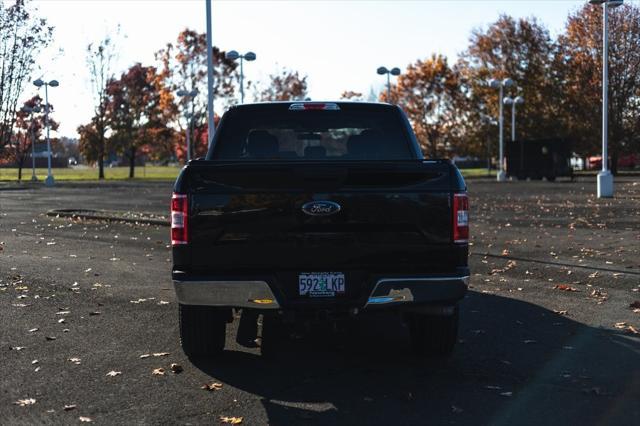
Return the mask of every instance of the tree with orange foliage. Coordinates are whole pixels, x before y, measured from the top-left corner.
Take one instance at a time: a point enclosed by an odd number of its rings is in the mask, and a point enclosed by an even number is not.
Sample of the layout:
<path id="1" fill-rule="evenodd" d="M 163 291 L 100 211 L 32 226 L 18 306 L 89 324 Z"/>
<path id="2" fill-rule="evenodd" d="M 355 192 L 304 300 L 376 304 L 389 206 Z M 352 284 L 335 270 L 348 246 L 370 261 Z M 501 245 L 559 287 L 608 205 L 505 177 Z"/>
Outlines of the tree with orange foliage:
<path id="1" fill-rule="evenodd" d="M 206 34 L 189 29 L 185 29 L 179 34 L 175 43 L 169 43 L 162 49 L 156 53 L 156 58 L 160 63 L 158 75 L 162 78 L 165 86 L 174 93 L 179 90 L 196 91 L 200 94 L 194 98 L 180 98 L 170 116 L 169 124 L 173 127 L 179 129 L 175 142 L 175 152 L 180 159 L 186 159 L 186 149 L 185 133 L 186 127 L 190 126 L 192 138 L 192 149 L 195 157 L 205 155 L 208 148 L 207 111 L 207 53 Z M 238 80 L 237 63 L 226 58 L 227 53 L 214 46 L 213 51 L 214 73 L 214 96 L 218 105 L 226 106 L 235 103 L 236 80 Z M 184 116 L 189 116 L 188 121 Z"/>
<path id="2" fill-rule="evenodd" d="M 18 167 L 18 180 L 22 179 L 22 170 L 32 151 L 32 144 L 40 139 L 42 135 L 42 131 L 45 127 L 45 108 L 43 99 L 37 95 L 24 102 L 23 108 L 17 111 L 15 128 L 18 129 L 12 134 L 13 143 L 10 143 L 7 148 L 3 153 L 3 157 L 9 161 L 15 163 Z M 54 107 L 49 103 L 49 111 L 48 122 L 51 130 L 57 130 L 60 124 L 50 117 Z M 40 112 L 27 112 L 24 107 L 33 108 L 39 108 Z M 57 142 L 53 138 L 52 143 Z"/>
<path id="3" fill-rule="evenodd" d="M 266 85 L 258 95 L 258 100 L 263 101 L 280 101 L 303 100 L 307 97 L 307 76 L 301 77 L 298 71 L 283 69 L 280 72 L 270 75 L 269 80 Z"/>
<path id="4" fill-rule="evenodd" d="M 577 149 L 586 154 L 600 152 L 601 135 L 602 97 L 602 7 L 586 5 L 569 17 L 565 31 L 559 37 L 557 54 L 554 69 L 563 83 L 563 95 L 560 100 L 566 125 L 575 141 Z M 617 159 L 621 154 L 640 151 L 640 76 L 640 7 L 626 3 L 620 7 L 609 10 L 609 33 L 610 39 L 609 56 L 609 148 L 611 155 L 611 169 L 615 172 L 617 168 Z"/>
<path id="5" fill-rule="evenodd" d="M 524 18 L 517 20 L 504 14 L 485 30 L 475 29 L 471 35 L 469 48 L 462 55 L 455 67 L 460 75 L 461 90 L 465 93 L 460 109 L 463 114 L 461 131 L 466 148 L 466 153 L 480 155 L 486 152 L 487 140 L 497 141 L 498 137 L 499 93 L 487 84 L 491 78 L 501 79 L 509 77 L 514 80 L 514 87 L 505 91 L 504 96 L 523 96 L 526 102 L 518 109 L 517 124 L 517 137 L 527 139 L 567 136 L 567 132 L 560 118 L 559 100 L 562 95 L 559 81 L 553 71 L 552 64 L 555 51 L 555 44 L 551 38 L 548 30 L 534 18 Z M 510 110 L 505 108 L 505 136 L 510 134 Z M 497 148 L 497 143 L 493 143 L 493 148 Z"/>
<path id="6" fill-rule="evenodd" d="M 459 77 L 456 71 L 449 66 L 446 56 L 435 55 L 425 60 L 419 60 L 414 64 L 410 64 L 405 72 L 398 77 L 397 85 L 392 87 L 391 98 L 403 108 L 411 122 L 421 146 L 427 155 L 433 158 L 446 155 L 444 151 L 454 145 L 458 137 L 459 119 L 458 104 L 462 94 L 460 90 Z M 386 90 L 381 95 L 382 100 L 386 101 Z"/>
<path id="7" fill-rule="evenodd" d="M 133 178 L 135 174 L 135 162 L 140 149 L 146 145 L 151 146 L 161 143 L 161 138 L 170 138 L 172 134 L 164 129 L 170 116 L 174 114 L 172 107 L 173 103 L 173 95 L 165 85 L 163 79 L 159 76 L 155 67 L 146 67 L 137 63 L 122 74 L 119 79 L 110 81 L 107 88 L 108 102 L 108 115 L 110 127 L 113 132 L 110 138 L 115 148 L 129 160 L 129 178 Z"/>

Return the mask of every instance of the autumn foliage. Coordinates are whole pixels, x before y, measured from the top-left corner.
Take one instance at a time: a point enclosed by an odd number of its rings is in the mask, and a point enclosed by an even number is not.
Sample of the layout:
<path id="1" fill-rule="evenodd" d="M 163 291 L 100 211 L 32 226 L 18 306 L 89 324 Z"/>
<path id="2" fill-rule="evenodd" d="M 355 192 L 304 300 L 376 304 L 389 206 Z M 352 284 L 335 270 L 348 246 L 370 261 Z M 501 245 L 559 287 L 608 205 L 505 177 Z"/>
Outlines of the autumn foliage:
<path id="1" fill-rule="evenodd" d="M 470 36 L 468 48 L 455 59 L 432 53 L 408 65 L 392 86 L 389 100 L 385 90 L 380 92 L 379 100 L 398 104 L 406 111 L 426 156 L 447 157 L 459 155 L 495 156 L 497 152 L 499 93 L 487 84 L 490 79 L 511 78 L 515 84 L 504 92 L 504 96 L 522 96 L 526 102 L 518 107 L 516 139 L 565 138 L 572 141 L 574 152 L 584 156 L 599 152 L 601 116 L 602 8 L 586 5 L 570 15 L 564 31 L 554 38 L 543 24 L 534 18 L 517 19 L 504 15 L 486 27 L 475 29 Z M 100 162 L 107 155 L 117 154 L 128 162 L 133 178 L 136 159 L 142 156 L 156 162 L 183 161 L 187 158 L 185 135 L 191 133 L 192 159 L 205 155 L 209 142 L 207 127 L 207 55 L 205 34 L 186 29 L 156 54 L 157 65 L 135 64 L 117 77 L 112 75 L 106 80 L 104 100 L 96 103 L 95 118 L 79 128 L 82 151 L 88 160 Z M 610 79 L 610 151 L 613 157 L 640 150 L 640 8 L 630 3 L 611 10 Z M 262 82 L 247 82 L 247 89 L 255 101 L 305 100 L 308 95 L 307 75 L 281 67 Z M 221 111 L 238 103 L 239 63 L 226 58 L 225 52 L 214 46 L 214 92 L 216 107 Z M 511 108 L 505 108 L 505 136 L 508 141 L 511 131 Z M 362 93 L 346 90 L 340 98 L 356 101 L 364 100 Z M 176 96 L 179 89 L 196 95 L 192 96 Z"/>
<path id="2" fill-rule="evenodd" d="M 504 15 L 488 27 L 474 30 L 469 40 L 469 46 L 453 64 L 441 55 L 433 55 L 409 65 L 392 87 L 391 100 L 387 99 L 386 91 L 380 92 L 380 100 L 398 103 L 407 113 L 427 156 L 476 155 L 485 156 L 489 147 L 493 156 L 497 151 L 499 92 L 486 84 L 491 79 L 512 78 L 515 84 L 503 96 L 523 96 L 526 102 L 518 108 L 516 139 L 567 138 L 572 141 L 574 151 L 585 156 L 599 151 L 601 129 L 602 53 L 602 8 L 586 5 L 569 16 L 565 30 L 554 40 L 545 26 L 534 18 L 517 19 Z M 640 151 L 640 7 L 626 4 L 610 11 L 609 96 L 609 139 L 612 160 L 621 154 Z M 511 108 L 505 108 L 505 136 L 508 141 L 511 131 Z"/>

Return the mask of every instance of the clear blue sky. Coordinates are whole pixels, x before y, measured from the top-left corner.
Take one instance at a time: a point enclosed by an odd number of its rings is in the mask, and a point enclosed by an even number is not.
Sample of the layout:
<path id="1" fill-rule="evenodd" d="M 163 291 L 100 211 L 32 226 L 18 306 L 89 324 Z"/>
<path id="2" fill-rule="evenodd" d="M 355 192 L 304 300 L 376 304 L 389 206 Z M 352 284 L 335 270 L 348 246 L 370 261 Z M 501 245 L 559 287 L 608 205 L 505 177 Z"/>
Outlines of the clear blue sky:
<path id="1" fill-rule="evenodd" d="M 368 93 L 371 87 L 379 91 L 384 80 L 374 72 L 379 65 L 404 68 L 410 63 L 435 53 L 445 54 L 454 62 L 457 54 L 465 49 L 472 29 L 493 23 L 502 12 L 515 17 L 535 16 L 549 28 L 553 35 L 562 30 L 569 13 L 578 9 L 586 1 L 576 0 L 491 0 L 389 1 L 287 0 L 273 1 L 213 0 L 213 42 L 224 50 L 255 51 L 258 59 L 245 67 L 247 79 L 263 79 L 280 67 L 295 69 L 308 76 L 310 95 L 313 99 L 336 99 L 345 89 Z M 180 30 L 188 27 L 205 32 L 205 0 L 34 0 L 34 4 L 55 28 L 55 42 L 38 60 L 39 69 L 34 76 L 60 80 L 60 87 L 50 90 L 50 100 L 55 108 L 55 116 L 61 123 L 59 136 L 76 136 L 75 127 L 90 120 L 92 108 L 85 57 L 86 45 L 114 31 L 119 24 L 123 35 L 119 42 L 119 55 L 116 71 L 121 72 L 133 63 L 154 64 L 154 52 L 175 39 Z M 35 90 L 29 85 L 25 97 L 35 95 Z"/>

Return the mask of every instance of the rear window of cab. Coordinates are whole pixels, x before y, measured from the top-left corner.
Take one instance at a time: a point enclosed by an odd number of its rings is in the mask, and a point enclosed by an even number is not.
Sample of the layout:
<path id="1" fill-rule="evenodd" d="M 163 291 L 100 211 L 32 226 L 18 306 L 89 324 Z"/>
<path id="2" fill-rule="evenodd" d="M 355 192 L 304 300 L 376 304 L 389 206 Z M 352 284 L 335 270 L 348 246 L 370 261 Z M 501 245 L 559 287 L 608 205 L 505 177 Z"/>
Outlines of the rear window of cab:
<path id="1" fill-rule="evenodd" d="M 386 106 L 369 105 L 342 107 L 334 103 L 293 103 L 291 104 L 271 104 L 244 106 L 231 109 L 224 116 L 219 128 L 213 152 L 208 159 L 217 160 L 298 160 L 407 160 L 416 158 L 411 147 L 411 141 L 399 110 Z"/>

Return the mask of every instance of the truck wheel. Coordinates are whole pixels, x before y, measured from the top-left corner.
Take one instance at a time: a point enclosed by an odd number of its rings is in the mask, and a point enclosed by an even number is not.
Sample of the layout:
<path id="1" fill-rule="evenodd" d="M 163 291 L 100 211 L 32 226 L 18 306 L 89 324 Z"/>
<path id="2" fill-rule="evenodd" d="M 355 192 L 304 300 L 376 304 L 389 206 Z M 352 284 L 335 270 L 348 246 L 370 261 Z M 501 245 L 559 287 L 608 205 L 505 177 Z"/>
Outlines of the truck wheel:
<path id="1" fill-rule="evenodd" d="M 187 305 L 179 304 L 180 333 L 181 345 L 185 353 L 189 358 L 196 357 L 211 357 L 221 354 L 224 348 L 226 331 L 226 324 L 229 314 L 228 309 L 205 306 Z"/>
<path id="2" fill-rule="evenodd" d="M 458 307 L 456 306 L 452 315 L 412 314 L 409 318 L 409 327 L 412 349 L 416 355 L 437 358 L 446 358 L 450 356 L 457 341 L 458 327 L 459 318 Z"/>

